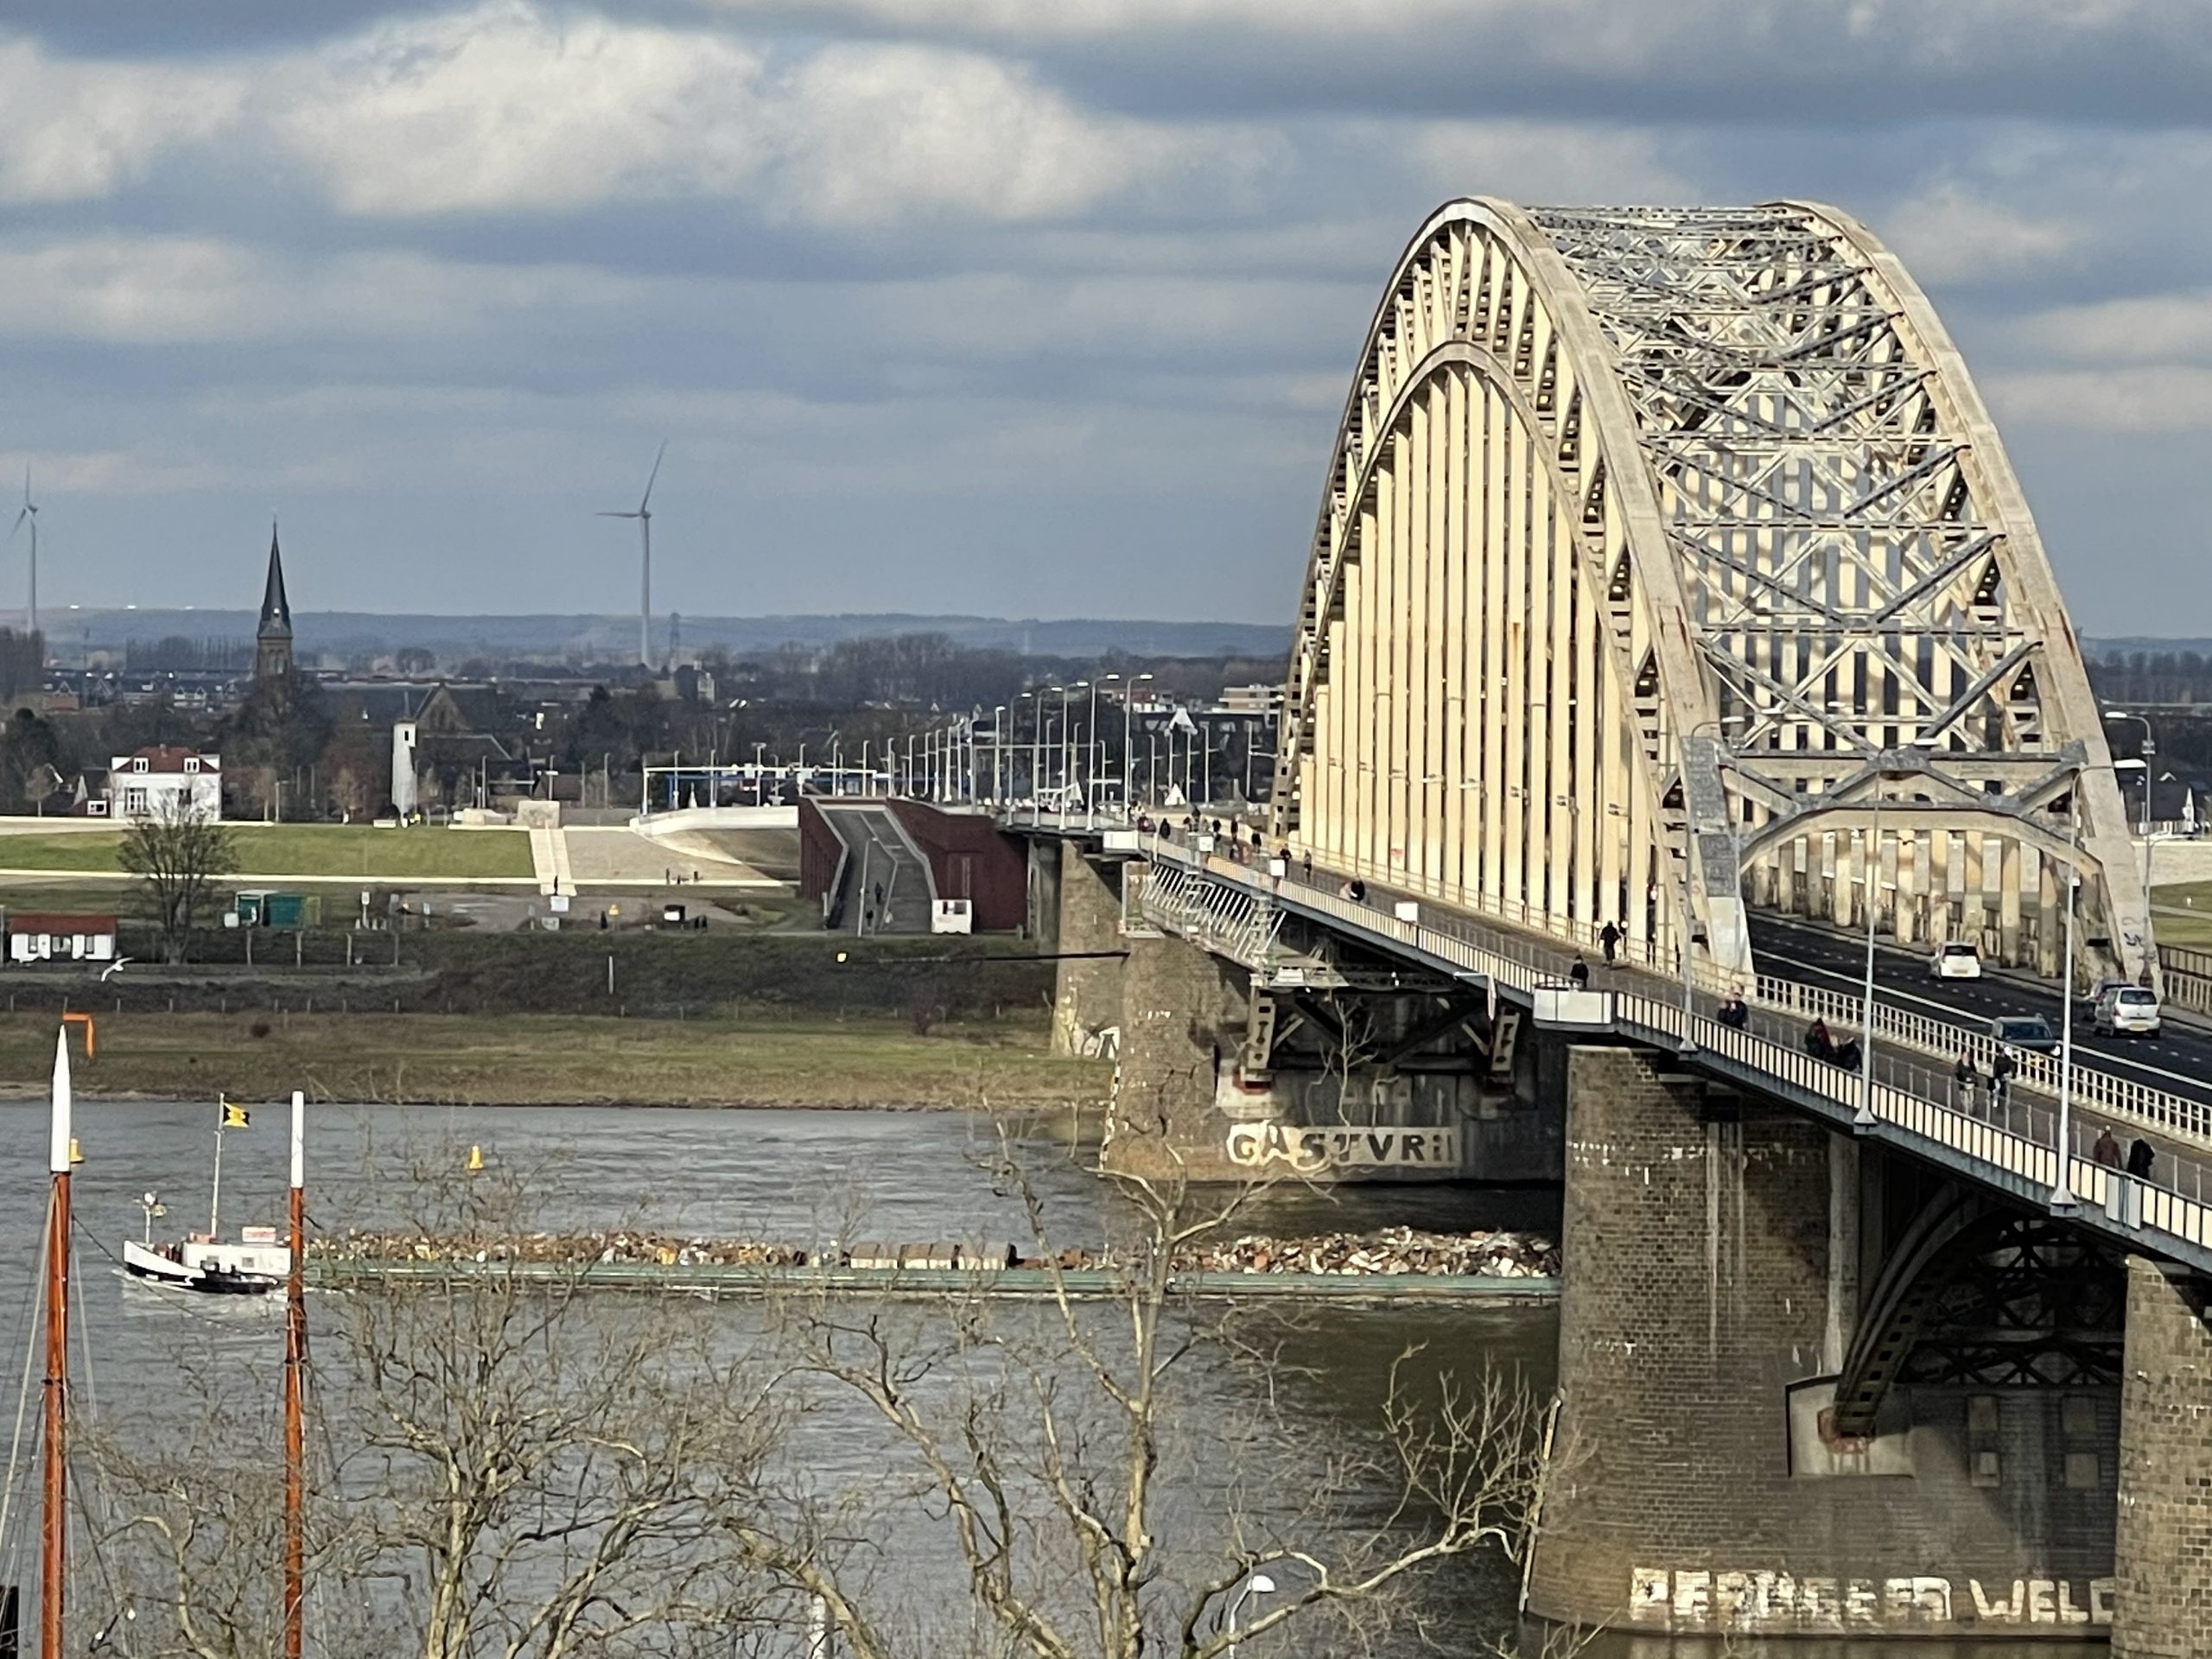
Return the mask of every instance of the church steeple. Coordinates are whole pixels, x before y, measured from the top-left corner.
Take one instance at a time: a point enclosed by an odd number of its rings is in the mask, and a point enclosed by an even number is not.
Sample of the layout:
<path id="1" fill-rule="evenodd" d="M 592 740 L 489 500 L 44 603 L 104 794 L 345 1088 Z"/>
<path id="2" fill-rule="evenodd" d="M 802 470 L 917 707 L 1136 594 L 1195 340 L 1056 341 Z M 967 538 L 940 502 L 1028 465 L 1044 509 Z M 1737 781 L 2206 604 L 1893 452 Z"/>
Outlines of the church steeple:
<path id="1" fill-rule="evenodd" d="M 276 527 L 272 519 L 272 531 L 264 592 L 257 629 L 255 677 L 257 682 L 282 678 L 291 671 L 293 631 L 283 572 Z"/>

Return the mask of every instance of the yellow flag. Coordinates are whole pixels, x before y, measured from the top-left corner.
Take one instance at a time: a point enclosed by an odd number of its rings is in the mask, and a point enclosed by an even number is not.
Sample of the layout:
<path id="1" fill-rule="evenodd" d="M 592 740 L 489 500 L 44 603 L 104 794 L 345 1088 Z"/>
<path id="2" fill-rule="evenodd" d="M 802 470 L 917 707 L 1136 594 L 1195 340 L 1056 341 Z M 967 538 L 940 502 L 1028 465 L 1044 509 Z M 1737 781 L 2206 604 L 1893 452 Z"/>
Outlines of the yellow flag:
<path id="1" fill-rule="evenodd" d="M 243 1129 L 250 1127 L 250 1115 L 245 1107 L 228 1102 L 226 1098 L 219 1097 L 221 1109 L 220 1128 L 226 1129 L 235 1128 Z"/>

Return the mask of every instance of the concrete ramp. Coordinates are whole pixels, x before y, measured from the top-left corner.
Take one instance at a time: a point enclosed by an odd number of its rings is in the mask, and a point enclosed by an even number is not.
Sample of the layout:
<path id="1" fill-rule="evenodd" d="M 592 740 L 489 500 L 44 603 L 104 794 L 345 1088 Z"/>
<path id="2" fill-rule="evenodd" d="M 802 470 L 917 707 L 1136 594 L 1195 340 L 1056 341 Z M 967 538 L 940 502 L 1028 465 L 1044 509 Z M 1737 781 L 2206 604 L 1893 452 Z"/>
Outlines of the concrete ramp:
<path id="1" fill-rule="evenodd" d="M 831 894 L 826 918 L 830 927 L 888 934 L 926 934 L 931 931 L 935 887 L 928 863 L 887 804 L 864 801 L 820 801 L 814 803 L 844 852 L 836 891 Z"/>

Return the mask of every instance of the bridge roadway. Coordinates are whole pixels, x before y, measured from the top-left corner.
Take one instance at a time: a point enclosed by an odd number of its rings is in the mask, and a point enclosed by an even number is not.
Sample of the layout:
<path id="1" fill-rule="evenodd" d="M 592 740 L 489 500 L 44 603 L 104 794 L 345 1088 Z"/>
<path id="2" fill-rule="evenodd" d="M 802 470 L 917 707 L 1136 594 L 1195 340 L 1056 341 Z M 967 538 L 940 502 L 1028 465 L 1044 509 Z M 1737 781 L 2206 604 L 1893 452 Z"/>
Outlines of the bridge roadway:
<path id="1" fill-rule="evenodd" d="M 1885 963 L 1878 950 L 1876 1111 L 1883 1120 L 1915 1116 L 1915 1132 L 1899 1143 L 1910 1152 L 1919 1137 L 1961 1152 L 1955 1119 L 1978 1126 L 1988 1138 L 1974 1157 L 2018 1175 L 1995 1183 L 2031 1201 L 2048 1196 L 2056 1136 L 2056 1067 L 2029 1055 L 2006 1099 L 1993 1103 L 1986 1085 L 1961 1100 L 1947 1059 L 1951 1030 L 1986 1073 L 1989 1043 L 1974 1030 L 1994 1014 L 2044 1013 L 2056 1020 L 2058 999 L 2010 980 L 1930 982 L 1922 957 L 1891 950 Z M 1454 942 L 1504 958 L 1506 990 L 1566 981 L 1578 953 L 1591 964 L 1591 988 L 1629 999 L 1679 1046 L 1683 984 L 1651 964 L 1624 962 L 1608 969 L 1598 952 L 1368 880 L 1362 901 L 1344 897 L 1345 876 L 1296 861 L 1279 881 L 1257 866 L 1200 855 L 1167 836 L 1147 843 L 1153 857 L 1269 896 L 1278 904 L 1395 945 L 1443 947 L 1448 965 L 1461 966 Z M 2139 1236 L 2142 1248 L 2212 1267 L 2212 1090 L 2178 1072 L 2135 1084 L 2076 1063 L 2072 1109 L 2073 1190 L 2082 1196 L 2082 1218 L 2102 1230 L 2136 1235 L 2105 1214 L 2107 1174 L 2088 1157 L 2100 1127 L 2109 1122 L 2123 1147 L 2140 1135 L 2160 1154 L 2146 1193 L 2146 1218 L 2161 1206 L 2177 1230 L 2150 1222 Z M 1789 928 L 1795 954 L 1775 963 L 1796 979 L 1762 979 L 1744 1032 L 1751 1084 L 1770 1071 L 1781 1093 L 1802 1092 L 1848 1109 L 1859 1104 L 1857 1075 L 1807 1057 L 1802 1044 L 1810 1018 L 1824 1017 L 1836 1032 L 1858 1029 L 1860 999 L 1821 985 L 1841 973 L 1853 941 L 1817 929 Z M 1719 999 L 1710 988 L 1693 988 L 1694 1042 L 1709 1065 L 1734 1046 L 1734 1034 L 1713 1020 Z M 2176 1028 L 2169 1047 L 2212 1054 L 2212 1039 Z M 1881 1035 L 1892 1018 L 1914 1033 L 1914 1047 Z M 1403 924 L 1393 913 L 1401 900 L 1420 905 L 1421 924 Z M 1915 1005 L 1923 991 L 1952 993 L 1933 1007 Z M 1884 971 L 1910 985 L 1882 988 Z"/>

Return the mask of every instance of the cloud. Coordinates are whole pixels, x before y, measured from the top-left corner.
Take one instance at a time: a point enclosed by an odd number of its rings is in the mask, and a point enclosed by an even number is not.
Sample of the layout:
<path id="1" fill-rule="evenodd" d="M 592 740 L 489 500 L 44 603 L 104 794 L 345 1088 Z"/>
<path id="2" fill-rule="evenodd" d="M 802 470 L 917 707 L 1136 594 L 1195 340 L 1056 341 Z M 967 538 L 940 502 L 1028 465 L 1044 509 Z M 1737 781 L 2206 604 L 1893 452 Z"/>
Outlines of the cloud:
<path id="1" fill-rule="evenodd" d="M 518 0 L 469 12 L 391 22 L 291 68 L 296 88 L 273 124 L 276 138 L 305 160 L 342 211 L 365 216 L 408 216 L 472 210 L 570 210 L 616 200 L 692 199 L 747 201 L 781 219 L 834 227 L 931 214 L 1015 222 L 1068 217 L 1109 199 L 1205 176 L 1235 183 L 1266 164 L 1269 150 L 1258 136 L 1215 129 L 1178 130 L 1085 112 L 1021 67 L 975 53 L 917 45 L 828 42 L 770 69 L 766 52 L 723 35 L 555 15 Z"/>
<path id="2" fill-rule="evenodd" d="M 775 130 L 785 136 L 785 162 L 773 192 L 779 210 L 823 224 L 856 223 L 879 215 L 896 219 L 915 207 L 1003 220 L 1057 219 L 1144 188 L 1172 188 L 1179 180 L 1200 180 L 1214 189 L 1236 189 L 1281 151 L 1258 134 L 1218 130 L 1171 130 L 1149 124 L 1089 116 L 1025 70 L 988 57 L 920 47 L 843 45 L 829 47 L 798 67 L 779 92 Z"/>
<path id="3" fill-rule="evenodd" d="M 0 201 L 18 204 L 99 199 L 143 177 L 160 156 L 176 146 L 205 141 L 228 127 L 237 118 L 246 92 L 244 79 L 225 71 L 177 66 L 96 63 L 56 59 L 29 40 L 0 41 Z"/>
<path id="4" fill-rule="evenodd" d="M 166 345 L 337 338 L 404 339 L 461 334 L 522 312 L 560 307 L 608 307 L 633 302 L 640 289 L 635 281 L 573 266 L 492 266 L 441 261 L 410 252 L 378 251 L 289 258 L 215 238 L 144 235 L 0 242 L 0 335 L 47 342 L 72 339 L 113 344 Z"/>
<path id="5" fill-rule="evenodd" d="M 421 214 L 468 209 L 562 209 L 621 196 L 718 195 L 737 188 L 758 171 L 770 137 L 760 99 L 761 54 L 728 38 L 703 32 L 624 26 L 594 16 L 555 17 L 530 4 L 497 3 L 471 12 L 391 21 L 279 69 L 287 89 L 271 123 L 276 137 L 307 162 L 343 210 L 358 214 Z"/>
<path id="6" fill-rule="evenodd" d="M 2154 364 L 2177 359 L 2212 359 L 2212 288 L 2131 297 L 2046 309 L 2022 321 L 2018 330 L 2027 345 L 2050 354 L 2074 359 Z"/>
<path id="7" fill-rule="evenodd" d="M 1936 183 L 1890 211 L 1880 232 L 1922 282 L 1977 281 L 2048 270 L 2052 265 L 2070 264 L 2084 253 L 2094 230 L 2077 212 L 2052 207 L 2037 215 L 1973 192 L 1955 181 Z"/>
<path id="8" fill-rule="evenodd" d="M 1257 106 L 1593 113 L 1616 119 L 1661 111 L 1700 124 L 1777 116 L 1803 121 L 1907 111 L 1917 118 L 2008 111 L 2033 115 L 2093 111 L 2133 122 L 2160 108 L 2183 119 L 2200 119 L 2212 45 L 2198 0 L 701 0 L 709 10 L 766 25 L 837 27 L 898 38 L 947 40 L 1037 54 L 1070 66 L 1103 65 L 1135 102 L 1187 107 Z"/>
<path id="9" fill-rule="evenodd" d="M 1421 123 L 1408 131 L 1376 133 L 1376 148 L 1393 152 L 1427 177 L 1439 195 L 1484 194 L 1523 202 L 1679 202 L 1700 197 L 1700 188 L 1662 158 L 1660 140 L 1649 130 L 1621 130 L 1514 119 Z"/>
<path id="10" fill-rule="evenodd" d="M 2212 430 L 2212 366 L 2167 364 L 2114 372 L 2091 370 L 2042 372 L 1989 377 L 1986 383 L 1991 404 L 2000 419 L 2074 429 L 2137 434 Z"/>

